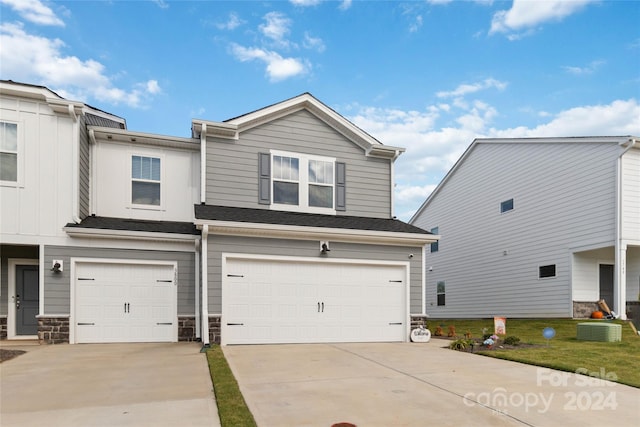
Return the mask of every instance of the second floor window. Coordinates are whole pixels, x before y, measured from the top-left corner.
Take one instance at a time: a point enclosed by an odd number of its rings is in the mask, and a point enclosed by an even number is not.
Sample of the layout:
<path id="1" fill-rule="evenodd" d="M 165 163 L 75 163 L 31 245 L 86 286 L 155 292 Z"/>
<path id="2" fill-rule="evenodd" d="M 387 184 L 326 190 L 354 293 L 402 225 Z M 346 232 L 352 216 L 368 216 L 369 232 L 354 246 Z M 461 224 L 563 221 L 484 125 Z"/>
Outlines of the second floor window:
<path id="1" fill-rule="evenodd" d="M 277 208 L 302 212 L 307 212 L 335 214 L 335 159 L 308 155 L 280 152 L 272 152 L 271 158 L 272 198 L 272 204 Z"/>
<path id="2" fill-rule="evenodd" d="M 18 172 L 18 147 L 17 124 L 13 123 L 0 122 L 0 181 L 17 182 Z"/>
<path id="3" fill-rule="evenodd" d="M 139 156 L 135 155 L 132 158 L 132 170 L 131 203 L 141 205 L 160 206 L 161 198 L 161 163 L 159 158 Z"/>

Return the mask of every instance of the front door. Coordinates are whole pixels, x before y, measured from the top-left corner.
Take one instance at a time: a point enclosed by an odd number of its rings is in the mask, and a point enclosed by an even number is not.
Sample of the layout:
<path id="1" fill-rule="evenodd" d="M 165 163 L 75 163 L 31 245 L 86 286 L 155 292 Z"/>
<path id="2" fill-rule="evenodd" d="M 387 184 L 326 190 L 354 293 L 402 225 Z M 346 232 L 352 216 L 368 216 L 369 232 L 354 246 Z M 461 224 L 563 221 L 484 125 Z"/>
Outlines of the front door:
<path id="1" fill-rule="evenodd" d="M 614 265 L 600 264 L 599 267 L 599 279 L 600 299 L 604 299 L 607 303 L 607 304 L 612 310 L 614 303 L 613 299 L 614 279 Z"/>
<path id="2" fill-rule="evenodd" d="M 38 323 L 36 317 L 39 310 L 39 267 L 36 265 L 16 265 L 16 295 L 15 299 L 16 311 L 16 335 L 37 335 L 38 327 Z"/>

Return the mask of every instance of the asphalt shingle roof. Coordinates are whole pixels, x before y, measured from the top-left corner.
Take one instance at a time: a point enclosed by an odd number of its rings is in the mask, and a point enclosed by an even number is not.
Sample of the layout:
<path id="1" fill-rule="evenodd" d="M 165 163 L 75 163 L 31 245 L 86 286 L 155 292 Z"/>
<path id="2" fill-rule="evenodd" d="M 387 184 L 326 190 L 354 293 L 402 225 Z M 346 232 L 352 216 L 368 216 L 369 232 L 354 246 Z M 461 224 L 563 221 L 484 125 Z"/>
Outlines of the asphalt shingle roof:
<path id="1" fill-rule="evenodd" d="M 87 229 L 96 229 L 115 230 L 130 231 L 151 232 L 196 235 L 200 234 L 193 223 L 189 222 L 163 221 L 156 221 L 118 218 L 94 216 L 89 216 L 82 220 L 80 224 L 72 223 L 67 224 L 66 227 L 70 228 Z"/>
<path id="2" fill-rule="evenodd" d="M 433 234 L 427 231 L 396 219 L 373 218 L 365 217 L 302 213 L 278 211 L 266 209 L 259 209 L 204 205 L 195 205 L 195 218 L 202 220 L 227 221 L 253 223 L 298 226 L 375 231 L 404 233 L 427 234 Z"/>

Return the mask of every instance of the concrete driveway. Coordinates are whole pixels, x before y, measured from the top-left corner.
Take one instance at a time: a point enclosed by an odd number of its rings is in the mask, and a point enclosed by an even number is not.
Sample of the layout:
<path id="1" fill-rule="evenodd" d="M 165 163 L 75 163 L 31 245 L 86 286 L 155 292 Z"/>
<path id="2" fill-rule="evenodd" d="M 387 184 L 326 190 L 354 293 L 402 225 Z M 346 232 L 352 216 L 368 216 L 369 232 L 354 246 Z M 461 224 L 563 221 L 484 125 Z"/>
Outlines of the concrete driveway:
<path id="1" fill-rule="evenodd" d="M 193 343 L 173 343 L 169 344 L 102 344 L 50 345 L 25 347 L 26 354 L 0 364 L 0 423 L 3 427 L 20 426 L 219 426 L 220 424 L 205 355 L 200 353 L 200 345 Z M 2 345 L 8 349 L 19 348 Z"/>
<path id="2" fill-rule="evenodd" d="M 599 379 L 444 349 L 445 341 L 434 339 L 429 344 L 399 343 L 229 346 L 223 349 L 248 404 L 259 426 L 330 426 L 341 421 L 361 426 L 575 426 L 601 425 L 636 426 L 640 416 L 640 390 Z"/>

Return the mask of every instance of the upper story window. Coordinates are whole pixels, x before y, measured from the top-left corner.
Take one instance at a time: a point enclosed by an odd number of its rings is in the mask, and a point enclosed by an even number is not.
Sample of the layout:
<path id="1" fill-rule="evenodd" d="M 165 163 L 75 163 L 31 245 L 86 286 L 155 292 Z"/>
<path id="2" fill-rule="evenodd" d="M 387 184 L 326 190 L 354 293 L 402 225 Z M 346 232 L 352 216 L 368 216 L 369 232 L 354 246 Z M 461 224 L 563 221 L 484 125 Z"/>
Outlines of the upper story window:
<path id="1" fill-rule="evenodd" d="M 514 209 L 514 200 L 513 198 L 502 202 L 501 201 L 500 209 L 501 213 L 504 213 L 510 211 Z"/>
<path id="2" fill-rule="evenodd" d="M 270 205 L 276 208 L 305 212 L 335 214 L 336 209 L 335 184 L 336 178 L 335 173 L 336 159 L 323 157 L 272 151 L 271 156 L 271 173 L 272 187 Z M 261 177 L 265 175 L 264 170 L 260 172 Z"/>
<path id="3" fill-rule="evenodd" d="M 438 252 L 439 248 L 439 241 L 437 241 L 430 244 L 430 251 L 431 253 Z M 430 231 L 432 234 L 437 235 L 439 234 L 439 227 L 435 227 L 430 230 Z"/>
<path id="4" fill-rule="evenodd" d="M 160 206 L 161 198 L 161 163 L 160 158 L 132 155 L 132 167 L 131 203 L 138 205 Z"/>
<path id="5" fill-rule="evenodd" d="M 16 123 L 0 122 L 0 181 L 17 182 L 18 180 L 18 127 Z"/>

